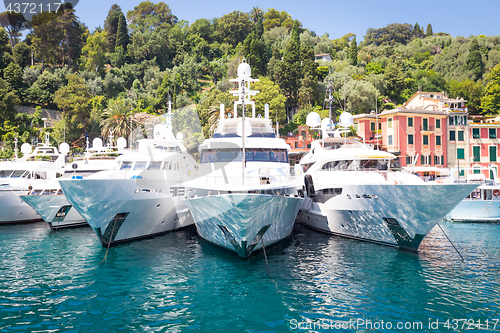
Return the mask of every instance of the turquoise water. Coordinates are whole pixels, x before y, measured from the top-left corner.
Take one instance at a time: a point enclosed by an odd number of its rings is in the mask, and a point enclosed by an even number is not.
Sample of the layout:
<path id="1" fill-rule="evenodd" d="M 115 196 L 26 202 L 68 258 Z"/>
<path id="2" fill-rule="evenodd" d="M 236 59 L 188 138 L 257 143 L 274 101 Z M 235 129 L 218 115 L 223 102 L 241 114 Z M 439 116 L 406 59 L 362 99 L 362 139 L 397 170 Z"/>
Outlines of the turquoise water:
<path id="1" fill-rule="evenodd" d="M 200 240 L 194 228 L 110 248 L 107 254 L 90 228 L 81 228 L 51 232 L 46 223 L 0 226 L 0 332 L 7 332 L 245 332 L 469 332 L 500 331 L 500 225 L 442 223 L 443 228 L 465 258 L 463 262 L 437 227 L 424 241 L 419 255 L 399 251 L 394 248 L 328 236 L 297 225 L 292 238 L 267 251 L 271 279 L 262 253 L 245 261 Z"/>

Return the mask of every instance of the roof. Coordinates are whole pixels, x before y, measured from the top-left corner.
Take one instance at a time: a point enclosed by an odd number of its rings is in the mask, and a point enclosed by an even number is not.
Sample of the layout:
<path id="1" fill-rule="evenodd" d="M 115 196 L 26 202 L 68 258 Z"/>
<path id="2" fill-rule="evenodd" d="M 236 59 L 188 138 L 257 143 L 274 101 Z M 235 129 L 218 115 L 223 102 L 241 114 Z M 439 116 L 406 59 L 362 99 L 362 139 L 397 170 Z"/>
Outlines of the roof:
<path id="1" fill-rule="evenodd" d="M 422 108 L 418 109 L 409 109 L 401 107 L 391 110 L 386 110 L 380 113 L 379 116 L 389 115 L 397 113 L 421 114 L 432 114 L 437 115 L 448 116 L 447 115 L 446 111 L 435 110 L 431 110 Z"/>

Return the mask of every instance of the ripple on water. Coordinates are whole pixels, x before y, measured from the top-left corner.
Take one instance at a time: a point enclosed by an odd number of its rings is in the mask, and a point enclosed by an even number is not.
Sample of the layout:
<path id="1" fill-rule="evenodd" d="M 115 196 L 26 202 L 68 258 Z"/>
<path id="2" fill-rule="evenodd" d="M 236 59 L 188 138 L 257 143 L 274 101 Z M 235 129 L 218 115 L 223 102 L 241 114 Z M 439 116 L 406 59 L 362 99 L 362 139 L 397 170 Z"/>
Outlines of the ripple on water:
<path id="1" fill-rule="evenodd" d="M 0 226 L 0 314 L 0 330 L 5 331 L 75 332 L 130 331 L 227 331 L 272 332 L 296 331 L 293 324 L 303 321 L 347 322 L 353 320 L 421 322 L 428 323 L 429 319 L 443 321 L 454 318 L 486 319 L 500 317 L 500 282 L 498 276 L 500 257 L 499 225 L 441 224 L 464 258 L 463 262 L 440 230 L 436 227 L 424 241 L 419 255 L 399 251 L 394 248 L 340 238 L 315 232 L 297 225 L 293 237 L 267 251 L 270 276 L 263 254 L 242 260 L 199 239 L 194 228 L 112 247 L 106 253 L 90 228 L 81 228 L 52 232 L 44 222 L 28 225 Z"/>

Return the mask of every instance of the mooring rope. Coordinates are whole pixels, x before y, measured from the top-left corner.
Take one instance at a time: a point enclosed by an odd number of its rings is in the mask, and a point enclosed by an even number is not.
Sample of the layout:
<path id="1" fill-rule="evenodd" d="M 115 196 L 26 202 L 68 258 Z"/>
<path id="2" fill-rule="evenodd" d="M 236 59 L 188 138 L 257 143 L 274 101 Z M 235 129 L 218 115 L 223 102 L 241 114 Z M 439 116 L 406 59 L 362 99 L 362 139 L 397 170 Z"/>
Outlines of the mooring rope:
<path id="1" fill-rule="evenodd" d="M 270 270 L 267 257 L 265 248 L 263 240 L 263 237 L 261 237 L 261 241 L 264 255 L 265 259 L 268 272 L 270 278 L 272 279 L 272 277 L 270 273 Z"/>
<path id="2" fill-rule="evenodd" d="M 447 235 L 444 230 L 440 225 L 439 222 L 437 225 L 439 226 L 441 230 L 448 240 L 453 247 L 461 258 L 462 260 L 463 262 L 464 260 L 464 259 L 458 250 L 450 239 Z"/>
<path id="3" fill-rule="evenodd" d="M 108 241 L 108 244 L 107 249 L 105 255 L 103 259 L 99 264 L 99 265 L 106 260 L 108 252 L 110 247 L 111 241 Z M 113 234 L 114 230 L 117 220 L 115 217 L 113 226 L 110 236 L 114 235 Z"/>

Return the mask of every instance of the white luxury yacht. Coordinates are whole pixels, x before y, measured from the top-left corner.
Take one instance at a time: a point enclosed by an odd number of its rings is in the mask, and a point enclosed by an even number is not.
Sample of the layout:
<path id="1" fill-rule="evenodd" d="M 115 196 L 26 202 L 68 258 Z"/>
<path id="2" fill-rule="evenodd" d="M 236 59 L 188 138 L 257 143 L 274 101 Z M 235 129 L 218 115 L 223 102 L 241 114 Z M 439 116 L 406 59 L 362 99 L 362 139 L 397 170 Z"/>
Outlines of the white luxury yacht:
<path id="1" fill-rule="evenodd" d="M 26 195 L 20 197 L 37 212 L 49 225 L 54 230 L 88 224 L 85 220 L 68 202 L 60 186 L 58 179 L 54 179 L 33 187 L 31 191 Z M 81 179 L 97 172 L 108 170 L 115 169 L 116 165 L 115 158 L 124 153 L 124 149 L 126 146 L 126 139 L 119 137 L 117 146 L 103 146 L 101 138 L 94 138 L 92 148 L 87 141 L 87 148 L 84 156 L 76 157 L 73 162 L 67 165 L 65 173 L 61 179 Z"/>
<path id="2" fill-rule="evenodd" d="M 21 200 L 20 195 L 27 194 L 34 187 L 49 181 L 61 177 L 65 173 L 66 158 L 69 151 L 69 147 L 65 142 L 60 145 L 59 150 L 55 147 L 50 146 L 49 141 L 49 134 L 47 133 L 45 139 L 45 143 L 36 147 L 33 152 L 31 145 L 25 143 L 21 146 L 22 158 L 9 161 L 0 162 L 0 224 L 41 221 L 43 219 L 31 207 Z"/>
<path id="3" fill-rule="evenodd" d="M 329 138 L 325 125 L 323 129 L 323 139 L 312 142 L 311 151 L 301 159 L 300 164 L 306 172 L 304 180 L 307 194 L 298 216 L 302 222 L 313 229 L 345 237 L 396 246 L 411 251 L 417 251 L 421 241 L 433 227 L 465 197 L 476 188 L 478 184 L 427 184 L 417 176 L 407 172 L 394 172 L 390 170 L 390 161 L 396 158 L 393 154 L 371 149 L 356 140 L 343 138 L 338 135 Z M 345 112 L 340 117 L 340 126 L 346 128 L 352 125 L 352 116 Z M 315 127 L 320 123 L 319 114 L 308 115 L 308 125 Z M 336 132 L 348 132 L 344 129 Z"/>
<path id="4" fill-rule="evenodd" d="M 477 184 L 478 188 L 473 191 L 453 209 L 450 213 L 445 216 L 445 219 L 454 222 L 500 222 L 500 185 L 497 180 L 497 169 L 492 167 L 478 167 L 474 168 L 468 167 L 459 170 L 467 172 L 462 182 Z M 449 181 L 456 182 L 460 182 L 460 177 L 455 178 L 455 174 L 460 174 L 458 169 L 450 170 L 451 176 Z M 485 173 L 489 175 L 491 179 L 487 179 Z"/>
<path id="5" fill-rule="evenodd" d="M 226 118 L 223 105 L 221 105 L 219 123 L 212 138 L 206 140 L 199 148 L 201 154 L 200 169 L 204 175 L 188 186 L 189 190 L 187 204 L 193 216 L 199 235 L 208 241 L 229 250 L 234 251 L 242 258 L 250 256 L 252 252 L 271 245 L 287 237 L 291 233 L 298 210 L 303 199 L 297 195 L 297 190 L 302 184 L 293 183 L 290 178 L 288 152 L 290 148 L 273 130 L 267 105 L 264 118 L 255 115 L 255 103 L 249 99 L 259 91 L 250 91 L 250 82 L 259 80 L 252 79 L 250 67 L 244 59 L 237 69 L 238 77 L 232 81 L 238 83 L 238 89 L 232 92 L 237 98 L 234 104 L 234 115 Z M 245 105 L 252 105 L 252 117 L 246 117 Z M 242 116 L 238 117 L 238 105 L 242 106 Z"/>
<path id="6" fill-rule="evenodd" d="M 166 123 L 155 125 L 153 138 L 139 140 L 139 149 L 125 153 L 117 158 L 117 166 L 115 170 L 99 172 L 84 179 L 60 180 L 61 187 L 69 203 L 77 210 L 93 229 L 104 247 L 112 244 L 155 235 L 181 228 L 190 225 L 193 221 L 184 203 L 185 193 L 183 182 L 194 177 L 199 165 L 189 154 L 182 143 L 182 133 L 178 132 L 177 139 L 172 132 L 172 115 L 170 105 Z"/>

